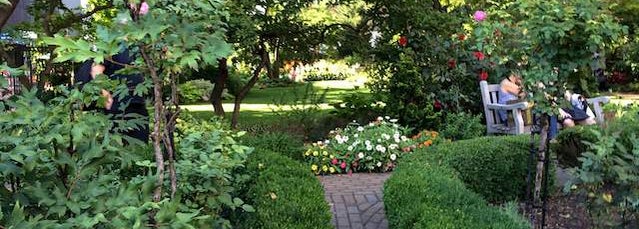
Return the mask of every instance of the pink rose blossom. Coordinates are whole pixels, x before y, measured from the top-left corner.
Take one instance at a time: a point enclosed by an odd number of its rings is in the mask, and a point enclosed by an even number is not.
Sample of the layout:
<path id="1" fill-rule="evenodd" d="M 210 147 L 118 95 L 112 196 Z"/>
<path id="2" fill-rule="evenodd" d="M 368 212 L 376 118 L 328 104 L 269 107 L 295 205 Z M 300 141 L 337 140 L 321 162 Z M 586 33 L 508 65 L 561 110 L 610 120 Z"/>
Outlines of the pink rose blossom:
<path id="1" fill-rule="evenodd" d="M 475 12 L 473 16 L 475 21 L 480 22 L 484 21 L 487 17 L 487 14 L 483 11 L 478 10 L 478 11 Z"/>
<path id="2" fill-rule="evenodd" d="M 342 168 L 340 169 L 345 169 L 347 165 L 346 162 L 342 162 L 340 166 Z"/>
<path id="3" fill-rule="evenodd" d="M 139 14 L 142 15 L 146 15 L 148 13 L 149 9 L 149 5 L 145 2 L 143 2 L 140 7 Z"/>

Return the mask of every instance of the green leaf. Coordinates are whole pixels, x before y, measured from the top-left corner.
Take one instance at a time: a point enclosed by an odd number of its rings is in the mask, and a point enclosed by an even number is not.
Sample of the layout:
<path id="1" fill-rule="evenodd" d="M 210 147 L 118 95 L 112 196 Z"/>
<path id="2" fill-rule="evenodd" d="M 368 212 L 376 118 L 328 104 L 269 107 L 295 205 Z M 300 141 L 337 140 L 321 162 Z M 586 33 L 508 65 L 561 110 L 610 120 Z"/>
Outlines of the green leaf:
<path id="1" fill-rule="evenodd" d="M 242 204 L 242 209 L 247 212 L 255 212 L 255 209 L 250 205 L 244 204 L 243 206 Z"/>

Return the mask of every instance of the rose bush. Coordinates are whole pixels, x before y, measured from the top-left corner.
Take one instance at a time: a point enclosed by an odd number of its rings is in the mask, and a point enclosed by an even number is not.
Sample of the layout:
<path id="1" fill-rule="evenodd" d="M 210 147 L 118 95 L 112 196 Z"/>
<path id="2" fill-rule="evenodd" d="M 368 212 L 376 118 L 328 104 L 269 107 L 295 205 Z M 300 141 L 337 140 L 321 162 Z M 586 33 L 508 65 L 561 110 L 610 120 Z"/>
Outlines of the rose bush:
<path id="1" fill-rule="evenodd" d="M 412 150 L 414 142 L 409 138 L 404 135 L 410 131 L 407 129 L 395 123 L 398 121 L 387 116 L 383 118 L 379 117 L 367 125 L 360 125 L 354 122 L 342 129 L 337 129 L 331 132 L 328 139 L 312 144 L 304 154 L 305 159 L 309 164 L 311 170 L 316 174 L 348 173 L 365 171 L 368 172 L 383 172 L 393 170 L 398 159 Z"/>

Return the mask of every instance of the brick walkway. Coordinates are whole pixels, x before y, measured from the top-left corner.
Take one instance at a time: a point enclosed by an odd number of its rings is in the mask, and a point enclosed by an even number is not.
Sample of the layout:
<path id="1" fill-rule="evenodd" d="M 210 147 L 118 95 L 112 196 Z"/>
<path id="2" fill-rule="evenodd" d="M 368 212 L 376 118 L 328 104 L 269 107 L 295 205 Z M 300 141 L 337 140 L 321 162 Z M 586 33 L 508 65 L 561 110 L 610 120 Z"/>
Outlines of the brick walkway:
<path id="1" fill-rule="evenodd" d="M 321 176 L 319 178 L 325 189 L 325 197 L 331 208 L 333 215 L 332 222 L 336 229 L 388 229 L 388 223 L 385 217 L 382 199 L 382 190 L 384 181 L 390 176 L 390 173 L 376 174 L 366 174 L 362 174 L 328 176 Z"/>

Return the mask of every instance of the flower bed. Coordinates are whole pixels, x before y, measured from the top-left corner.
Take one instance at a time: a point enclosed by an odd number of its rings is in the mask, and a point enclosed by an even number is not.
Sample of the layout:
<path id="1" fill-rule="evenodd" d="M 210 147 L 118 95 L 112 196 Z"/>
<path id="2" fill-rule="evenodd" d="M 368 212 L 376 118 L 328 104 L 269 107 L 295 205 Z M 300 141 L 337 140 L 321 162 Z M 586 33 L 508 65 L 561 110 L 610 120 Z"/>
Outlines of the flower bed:
<path id="1" fill-rule="evenodd" d="M 393 170 L 396 165 L 396 161 L 404 155 L 416 148 L 428 147 L 443 141 L 439 136 L 437 132 L 429 131 L 424 131 L 412 138 L 405 137 L 409 130 L 396 124 L 397 120 L 386 117 L 378 117 L 375 121 L 363 126 L 353 122 L 343 129 L 337 129 L 331 132 L 327 140 L 314 143 L 307 150 L 304 154 L 305 159 L 309 164 L 310 169 L 316 174 L 352 173 L 353 172 L 384 172 Z"/>

